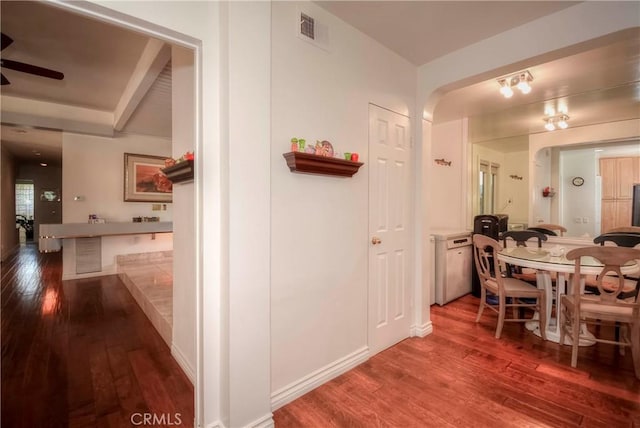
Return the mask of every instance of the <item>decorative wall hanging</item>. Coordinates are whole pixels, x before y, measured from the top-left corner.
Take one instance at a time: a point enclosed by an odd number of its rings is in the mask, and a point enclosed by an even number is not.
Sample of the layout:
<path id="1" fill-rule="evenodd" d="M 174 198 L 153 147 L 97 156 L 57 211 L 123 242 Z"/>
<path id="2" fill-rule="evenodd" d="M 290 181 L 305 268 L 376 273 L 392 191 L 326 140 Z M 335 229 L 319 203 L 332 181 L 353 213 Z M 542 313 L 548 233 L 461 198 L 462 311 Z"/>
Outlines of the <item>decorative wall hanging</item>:
<path id="1" fill-rule="evenodd" d="M 451 166 L 452 162 L 453 161 L 447 161 L 443 158 L 439 159 L 435 159 L 434 162 L 439 165 L 444 166 Z"/>
<path id="2" fill-rule="evenodd" d="M 129 202 L 172 202 L 172 183 L 161 170 L 165 165 L 166 157 L 148 155 L 124 153 L 124 201 Z"/>

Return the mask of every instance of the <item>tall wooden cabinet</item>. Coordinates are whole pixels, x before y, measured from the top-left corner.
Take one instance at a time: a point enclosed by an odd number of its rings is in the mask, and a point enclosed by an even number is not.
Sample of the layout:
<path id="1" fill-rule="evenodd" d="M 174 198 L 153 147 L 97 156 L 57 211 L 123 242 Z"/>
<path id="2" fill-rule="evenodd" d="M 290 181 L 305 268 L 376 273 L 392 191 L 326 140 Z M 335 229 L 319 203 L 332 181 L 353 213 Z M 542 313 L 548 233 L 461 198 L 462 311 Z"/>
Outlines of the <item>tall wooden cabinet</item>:
<path id="1" fill-rule="evenodd" d="M 619 157 L 615 158 L 604 158 L 600 159 L 600 171 L 602 186 L 601 232 L 605 232 L 616 227 L 627 226 L 631 226 L 633 185 L 640 184 L 640 157 Z"/>

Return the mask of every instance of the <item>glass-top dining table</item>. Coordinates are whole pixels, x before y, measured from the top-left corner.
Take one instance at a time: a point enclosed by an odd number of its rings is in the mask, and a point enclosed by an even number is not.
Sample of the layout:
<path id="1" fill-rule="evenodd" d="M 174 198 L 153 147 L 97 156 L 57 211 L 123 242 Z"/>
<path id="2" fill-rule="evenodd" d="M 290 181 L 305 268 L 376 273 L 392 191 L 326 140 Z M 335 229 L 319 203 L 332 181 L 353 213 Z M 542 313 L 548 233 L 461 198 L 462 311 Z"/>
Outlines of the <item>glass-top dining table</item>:
<path id="1" fill-rule="evenodd" d="M 552 248 L 512 247 L 503 249 L 497 256 L 500 261 L 513 265 L 536 270 L 536 280 L 538 288 L 544 289 L 546 294 L 546 312 L 547 316 L 546 325 L 546 336 L 548 340 L 558 343 L 560 336 L 556 318 L 552 316 L 552 308 L 555 300 L 555 315 L 560 314 L 560 296 L 566 292 L 566 284 L 568 284 L 575 269 L 575 260 L 567 260 L 564 249 Z M 601 272 L 603 265 L 597 260 L 591 257 L 582 257 L 580 270 L 583 277 L 581 281 L 581 287 L 584 287 L 584 275 L 596 275 Z M 622 267 L 621 271 L 624 275 L 637 273 L 640 269 L 636 263 L 631 263 Z M 538 322 L 526 323 L 527 328 L 540 337 Z M 557 273 L 555 295 L 553 291 L 551 273 Z M 589 346 L 596 342 L 581 339 L 580 346 Z M 583 325 L 581 333 L 586 336 L 591 335 Z M 570 344 L 570 339 L 565 336 L 565 344 Z M 537 312 L 534 317 L 538 316 Z"/>

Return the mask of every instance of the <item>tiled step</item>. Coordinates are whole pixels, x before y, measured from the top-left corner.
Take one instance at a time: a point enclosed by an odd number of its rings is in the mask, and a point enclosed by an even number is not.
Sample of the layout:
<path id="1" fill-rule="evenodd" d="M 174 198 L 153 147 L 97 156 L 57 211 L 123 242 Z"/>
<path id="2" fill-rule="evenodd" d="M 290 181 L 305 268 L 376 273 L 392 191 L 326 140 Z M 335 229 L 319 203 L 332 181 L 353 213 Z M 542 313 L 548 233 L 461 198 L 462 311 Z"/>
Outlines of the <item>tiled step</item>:
<path id="1" fill-rule="evenodd" d="M 170 348 L 172 342 L 173 260 L 171 251 L 158 252 L 117 256 L 118 274 L 140 307 Z"/>

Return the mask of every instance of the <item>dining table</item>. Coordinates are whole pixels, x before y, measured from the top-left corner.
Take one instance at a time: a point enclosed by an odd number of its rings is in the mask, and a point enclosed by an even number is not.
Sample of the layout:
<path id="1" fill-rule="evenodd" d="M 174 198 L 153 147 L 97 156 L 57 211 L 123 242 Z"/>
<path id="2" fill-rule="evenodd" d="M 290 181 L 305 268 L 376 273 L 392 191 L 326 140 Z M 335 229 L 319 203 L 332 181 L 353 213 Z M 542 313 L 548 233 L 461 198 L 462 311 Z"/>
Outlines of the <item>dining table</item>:
<path id="1" fill-rule="evenodd" d="M 536 279 L 537 287 L 545 290 L 546 298 L 546 339 L 559 344 L 560 334 L 557 319 L 560 313 L 560 308 L 561 295 L 566 293 L 571 284 L 571 280 L 575 271 L 575 261 L 566 259 L 566 249 L 560 248 L 509 247 L 504 249 L 497 254 L 498 260 L 508 264 L 536 270 Z M 584 276 L 589 275 L 599 275 L 604 265 L 594 257 L 580 257 L 581 287 L 584 291 Z M 584 324 L 581 327 L 581 336 L 586 337 L 580 340 L 579 346 L 590 346 L 596 342 L 588 339 L 591 335 Z M 623 275 L 636 274 L 640 268 L 637 263 L 631 262 L 620 268 Z M 526 328 L 532 331 L 540 337 L 539 322 L 526 323 Z M 552 277 L 552 272 L 556 273 L 556 286 L 554 292 Z M 565 344 L 570 345 L 572 340 L 565 335 Z M 539 315 L 536 311 L 533 319 L 537 319 Z M 555 312 L 552 310 L 555 303 Z"/>

